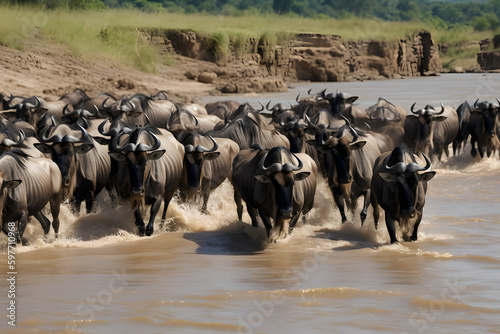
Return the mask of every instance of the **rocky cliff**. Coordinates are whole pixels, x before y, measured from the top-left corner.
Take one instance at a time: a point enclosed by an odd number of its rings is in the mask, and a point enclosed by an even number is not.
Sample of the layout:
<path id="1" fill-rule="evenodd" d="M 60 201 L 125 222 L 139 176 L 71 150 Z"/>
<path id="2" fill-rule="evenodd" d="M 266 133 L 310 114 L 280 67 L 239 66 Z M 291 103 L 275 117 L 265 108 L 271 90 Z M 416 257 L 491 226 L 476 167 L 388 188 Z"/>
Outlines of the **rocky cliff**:
<path id="1" fill-rule="evenodd" d="M 327 82 L 396 78 L 426 75 L 438 75 L 441 70 L 438 48 L 433 41 L 429 32 L 419 32 L 406 38 L 395 41 L 344 41 L 339 35 L 299 34 L 277 45 L 265 38 L 250 38 L 245 41 L 227 41 L 226 50 L 217 49 L 210 37 L 190 31 L 167 31 L 144 31 L 145 37 L 160 47 L 163 52 L 174 52 L 180 55 L 205 62 L 203 66 L 186 71 L 186 77 L 193 80 L 214 83 L 221 92 L 230 93 L 287 91 L 286 82 L 305 80 L 306 81 Z"/>

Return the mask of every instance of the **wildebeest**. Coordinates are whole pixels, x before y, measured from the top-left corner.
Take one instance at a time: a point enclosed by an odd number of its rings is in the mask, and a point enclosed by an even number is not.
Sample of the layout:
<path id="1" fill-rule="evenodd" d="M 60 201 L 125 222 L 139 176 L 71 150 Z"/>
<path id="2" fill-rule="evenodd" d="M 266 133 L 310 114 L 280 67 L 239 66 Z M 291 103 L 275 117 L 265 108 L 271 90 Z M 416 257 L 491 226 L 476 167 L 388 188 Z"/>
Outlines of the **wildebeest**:
<path id="1" fill-rule="evenodd" d="M 121 198 L 130 202 L 135 218 L 135 223 L 139 230 L 139 235 L 151 235 L 154 230 L 154 220 L 160 208 L 162 199 L 164 200 L 164 208 L 162 216 L 164 222 L 170 200 L 177 189 L 182 175 L 184 151 L 184 146 L 178 142 L 170 132 L 149 125 L 145 127 L 137 127 L 131 132 L 123 132 L 114 138 L 111 143 L 112 149 L 108 154 L 118 162 L 117 179 L 117 192 Z M 145 226 L 141 212 L 142 205 L 151 205 L 149 224 Z"/>
<path id="2" fill-rule="evenodd" d="M 238 145 L 230 139 L 222 138 L 215 140 L 210 136 L 206 136 L 196 133 L 185 133 L 177 138 L 184 147 L 185 151 L 183 162 L 183 173 L 179 189 L 183 197 L 192 198 L 196 193 L 200 193 L 203 200 L 201 210 L 203 213 L 207 213 L 207 205 L 210 193 L 220 185 L 230 176 L 232 168 L 232 162 L 234 158 L 239 151 Z"/>
<path id="3" fill-rule="evenodd" d="M 443 150 L 448 157 L 449 151 L 448 147 L 456 137 L 458 132 L 459 127 L 458 116 L 455 110 L 451 107 L 441 105 L 441 109 L 438 113 L 432 106 L 428 105 L 422 109 L 414 110 L 415 102 L 411 107 L 412 114 L 407 115 L 404 126 L 404 142 L 411 151 L 416 152 L 422 152 L 429 156 L 437 155 L 438 160 L 441 160 Z"/>
<path id="4" fill-rule="evenodd" d="M 396 235 L 395 221 L 398 221 L 403 233 L 403 237 L 405 241 L 417 241 L 417 236 L 418 228 L 422 218 L 425 201 L 425 196 L 427 189 L 427 182 L 434 177 L 436 171 L 430 171 L 431 163 L 428 157 L 424 153 L 425 167 L 418 162 L 419 158 L 415 155 L 406 151 L 405 147 L 400 145 L 391 152 L 384 153 L 377 159 L 373 171 L 373 176 L 371 184 L 371 198 L 375 227 L 377 229 L 379 216 L 379 205 L 385 212 L 385 219 L 391 243 L 398 242 Z M 407 235 L 411 232 L 411 236 Z"/>
<path id="5" fill-rule="evenodd" d="M 465 145 L 469 136 L 470 132 L 470 127 L 469 125 L 471 114 L 472 109 L 469 103 L 466 101 L 459 106 L 456 111 L 458 116 L 459 124 L 459 129 L 456 137 L 453 141 L 453 153 L 455 156 L 459 154 L 462 148 L 462 145 Z"/>
<path id="6" fill-rule="evenodd" d="M 143 121 L 145 122 L 135 124 L 144 125 L 147 123 L 159 128 L 164 128 L 170 114 L 175 111 L 175 106 L 171 101 L 165 100 L 155 100 L 143 94 L 136 94 L 129 98 L 124 97 L 115 102 L 108 105 L 107 103 L 103 103 L 103 107 L 109 110 L 110 115 L 114 118 L 118 117 L 124 113 L 127 117 L 136 117 L 141 116 L 148 119 Z"/>
<path id="7" fill-rule="evenodd" d="M 270 241 L 276 241 L 281 235 L 285 236 L 290 233 L 302 213 L 307 213 L 313 206 L 316 187 L 316 177 L 317 171 L 315 162 L 307 155 L 302 153 L 292 154 L 287 148 L 280 146 L 269 149 L 265 149 L 255 146 L 250 149 L 241 151 L 237 155 L 233 162 L 232 180 L 235 191 L 234 195 L 237 206 L 238 217 L 241 221 L 243 208 L 241 202 L 242 198 L 245 202 L 254 227 L 258 224 L 256 216 L 258 212 L 265 226 Z"/>
<path id="8" fill-rule="evenodd" d="M 393 150 L 395 146 L 403 141 L 404 131 L 404 125 L 407 114 L 403 106 L 395 105 L 380 96 L 378 102 L 365 110 L 369 118 L 365 121 L 368 129 L 373 132 L 382 134 L 388 136 L 391 142 L 390 145 L 384 144 L 380 145 L 382 153 L 386 150 L 381 147 L 383 146 L 388 147 L 389 152 Z"/>
<path id="9" fill-rule="evenodd" d="M 229 138 L 238 144 L 241 150 L 250 148 L 252 145 L 257 144 L 264 148 L 271 148 L 277 146 L 284 146 L 289 148 L 290 144 L 287 138 L 274 129 L 274 127 L 270 126 L 274 130 L 270 130 L 262 127 L 260 123 L 254 119 L 253 115 L 242 115 L 227 124 L 224 128 L 207 132 L 206 134 L 216 138 Z"/>
<path id="10" fill-rule="evenodd" d="M 108 182 L 110 173 L 111 163 L 107 147 L 96 142 L 88 133 L 84 128 L 77 124 L 75 130 L 65 124 L 60 124 L 53 127 L 48 127 L 42 130 L 39 138 L 40 142 L 33 145 L 43 153 L 48 154 L 60 169 L 62 177 L 63 193 L 63 197 L 72 200 L 73 208 L 77 214 L 79 213 L 81 202 L 85 201 L 87 213 L 91 211 L 96 197 Z M 76 137 L 77 133 L 80 133 L 80 138 Z"/>
<path id="11" fill-rule="evenodd" d="M 375 138 L 369 134 L 357 131 L 353 128 L 347 118 L 344 117 L 344 125 L 340 129 L 336 130 L 316 128 L 317 135 L 314 140 L 308 141 L 323 155 L 324 167 L 329 187 L 332 193 L 335 202 L 339 209 L 343 223 L 347 221 L 344 208 L 344 200 L 354 213 L 357 200 L 362 194 L 364 197 L 364 204 L 360 216 L 362 224 L 366 217 L 369 204 L 370 192 L 370 184 L 372 176 L 372 169 L 376 158 L 380 155 L 380 151 L 377 142 Z"/>
<path id="12" fill-rule="evenodd" d="M 472 144 L 471 154 L 474 158 L 477 154 L 478 150 L 481 158 L 486 154 L 488 157 L 499 148 L 499 140 L 496 133 L 497 129 L 496 119 L 500 109 L 500 101 L 497 100 L 498 104 L 485 101 L 479 102 L 477 99 L 471 112 L 471 116 L 469 126 L 471 138 L 471 146 Z M 477 144 L 477 151 L 476 148 L 476 142 Z"/>
<path id="13" fill-rule="evenodd" d="M 217 116 L 225 122 L 223 123 L 228 123 L 233 112 L 237 110 L 240 105 L 238 101 L 227 100 L 225 101 L 221 101 L 205 104 L 205 108 L 208 114 Z"/>
<path id="14" fill-rule="evenodd" d="M 61 199 L 60 191 L 61 187 L 61 175 L 57 166 L 51 161 L 44 158 L 34 157 L 30 157 L 23 152 L 18 150 L 12 150 L 3 154 L 0 158 L 0 180 L 1 184 L 0 197 L 0 216 L 2 220 L 2 228 L 5 233 L 8 234 L 7 225 L 10 222 L 17 222 L 16 237 L 17 235 L 17 242 L 22 242 L 26 246 L 27 242 L 23 235 L 29 216 L 33 216 L 41 223 L 45 236 L 50 231 L 50 222 L 46 216 L 42 213 L 42 209 L 49 203 L 53 221 L 52 225 L 57 238 L 59 227 L 59 215 Z"/>
<path id="15" fill-rule="evenodd" d="M 208 115 L 196 116 L 191 112 L 187 110 L 180 104 L 176 104 L 176 111 L 172 113 L 168 118 L 164 128 L 170 131 L 175 135 L 181 132 L 195 132 L 205 133 L 209 131 L 214 129 L 217 125 L 224 126 L 223 121 L 218 117 L 214 115 Z"/>

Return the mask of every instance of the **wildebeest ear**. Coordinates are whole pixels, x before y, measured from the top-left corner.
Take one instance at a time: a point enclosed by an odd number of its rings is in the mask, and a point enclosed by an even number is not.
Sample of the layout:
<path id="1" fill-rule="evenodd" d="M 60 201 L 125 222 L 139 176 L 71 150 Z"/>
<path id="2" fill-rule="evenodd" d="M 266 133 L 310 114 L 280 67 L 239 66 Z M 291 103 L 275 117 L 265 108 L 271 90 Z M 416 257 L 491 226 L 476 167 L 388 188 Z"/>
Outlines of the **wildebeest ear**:
<path id="1" fill-rule="evenodd" d="M 220 154 L 220 152 L 212 152 L 214 153 L 210 153 L 204 154 L 204 160 L 213 160 L 217 158 Z"/>
<path id="2" fill-rule="evenodd" d="M 37 148 L 41 153 L 46 154 L 50 154 L 51 152 L 50 146 L 44 143 L 34 143 L 35 148 Z"/>
<path id="3" fill-rule="evenodd" d="M 441 122 L 447 119 L 447 116 L 436 116 L 435 118 L 434 116 L 434 121 L 437 122 Z"/>
<path id="4" fill-rule="evenodd" d="M 294 180 L 296 181 L 300 181 L 306 179 L 310 174 L 310 172 L 303 172 L 295 174 L 294 175 Z"/>
<path id="5" fill-rule="evenodd" d="M 107 138 L 101 137 L 99 137 L 97 136 L 92 138 L 98 143 L 102 145 L 110 145 L 108 144 L 112 141 L 111 140 Z"/>
<path id="6" fill-rule="evenodd" d="M 75 146 L 75 152 L 79 154 L 84 154 L 91 150 L 95 146 L 92 144 L 81 144 L 83 145 Z"/>
<path id="7" fill-rule="evenodd" d="M 156 160 L 162 157 L 166 151 L 167 150 L 156 150 L 158 151 L 154 151 L 147 154 L 148 160 Z"/>
<path id="8" fill-rule="evenodd" d="M 435 176 L 436 172 L 434 171 L 430 171 L 422 174 L 420 174 L 420 180 L 424 181 L 428 181 L 432 179 Z"/>
<path id="9" fill-rule="evenodd" d="M 271 182 L 270 178 L 266 175 L 255 175 L 255 177 L 259 182 L 264 183 L 269 183 Z"/>
<path id="10" fill-rule="evenodd" d="M 366 143 L 366 141 L 357 141 L 359 142 L 352 143 L 351 142 L 349 146 L 351 150 L 354 150 L 362 148 Z"/>
<path id="11" fill-rule="evenodd" d="M 356 101 L 359 97 L 357 96 L 352 96 L 346 99 L 346 103 L 351 103 L 351 104 Z"/>
<path id="12" fill-rule="evenodd" d="M 393 182 L 395 181 L 397 176 L 395 174 L 388 172 L 379 172 L 378 174 L 384 181 L 389 182 Z"/>
<path id="13" fill-rule="evenodd" d="M 124 154 L 120 152 L 108 152 L 109 156 L 113 159 L 117 161 L 125 161 L 126 158 Z"/>
<path id="14" fill-rule="evenodd" d="M 11 180 L 9 181 L 4 181 L 2 185 L 2 188 L 6 188 L 11 189 L 15 188 L 21 184 L 22 180 Z"/>

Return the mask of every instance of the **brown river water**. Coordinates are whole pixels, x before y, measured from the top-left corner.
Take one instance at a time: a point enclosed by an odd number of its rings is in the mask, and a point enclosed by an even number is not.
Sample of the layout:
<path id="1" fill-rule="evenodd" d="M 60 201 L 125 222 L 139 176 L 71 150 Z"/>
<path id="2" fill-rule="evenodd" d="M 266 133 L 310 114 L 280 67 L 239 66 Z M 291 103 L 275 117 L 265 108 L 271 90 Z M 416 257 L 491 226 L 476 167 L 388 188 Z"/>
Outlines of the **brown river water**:
<path id="1" fill-rule="evenodd" d="M 17 247 L 15 296 L 16 308 L 16 327 L 8 325 L 9 281 L 0 279 L 2 319 L 0 329 L 15 333 L 461 333 L 500 333 L 500 161 L 498 157 L 480 160 L 471 158 L 468 146 L 463 154 L 437 163 L 432 167 L 438 174 L 429 183 L 426 206 L 417 241 L 391 245 L 383 218 L 377 232 L 374 228 L 370 210 L 364 226 L 360 225 L 358 213 L 342 226 L 338 211 L 324 182 L 319 183 L 315 207 L 308 216 L 306 224 L 300 223 L 289 238 L 271 244 L 267 243 L 264 227 L 252 228 L 246 212 L 242 222 L 238 221 L 231 186 L 227 181 L 214 192 L 209 201 L 209 216 L 199 213 L 196 206 L 173 201 L 168 213 L 168 224 L 161 228 L 158 223 L 153 237 L 138 237 L 131 213 L 126 208 L 110 209 L 108 195 L 99 196 L 100 208 L 97 213 L 76 218 L 63 206 L 60 237 L 56 240 L 51 232 L 46 243 L 38 221 L 30 223 L 25 234 L 31 245 Z M 286 93 L 238 96 L 236 100 L 257 105 L 257 101 L 292 102 L 297 94 L 326 88 L 360 96 L 358 103 L 363 108 L 373 104 L 380 95 L 408 109 L 415 100 L 418 105 L 445 103 L 456 107 L 466 99 L 472 102 L 477 98 L 490 100 L 500 96 L 500 74 L 455 74 L 438 77 L 344 83 L 299 84 Z M 0 241 L 2 278 L 7 276 L 7 238 L 2 234 Z M 204 102 L 224 99 L 218 96 Z"/>

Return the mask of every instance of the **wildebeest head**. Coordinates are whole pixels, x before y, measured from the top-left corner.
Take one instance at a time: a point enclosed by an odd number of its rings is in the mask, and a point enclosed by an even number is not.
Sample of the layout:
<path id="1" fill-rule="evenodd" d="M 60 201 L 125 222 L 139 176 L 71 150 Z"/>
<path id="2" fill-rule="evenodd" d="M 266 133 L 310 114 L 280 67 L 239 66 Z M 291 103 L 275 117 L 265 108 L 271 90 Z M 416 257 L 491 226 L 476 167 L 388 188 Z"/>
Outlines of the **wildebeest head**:
<path id="1" fill-rule="evenodd" d="M 292 214 L 293 189 L 295 181 L 306 179 L 310 173 L 308 172 L 293 173 L 301 170 L 303 166 L 302 162 L 296 155 L 292 153 L 286 148 L 282 146 L 278 146 L 271 149 L 263 156 L 259 163 L 258 169 L 255 177 L 259 182 L 272 185 L 271 189 L 273 197 L 277 206 L 275 219 L 290 219 Z"/>
<path id="2" fill-rule="evenodd" d="M 25 121 L 29 123 L 30 125 L 35 126 L 40 118 L 47 110 L 44 105 L 41 99 L 37 96 L 33 96 L 23 100 L 23 101 L 13 106 L 16 111 L 16 117 Z"/>
<path id="3" fill-rule="evenodd" d="M 77 155 L 86 153 L 94 148 L 91 138 L 84 128 L 77 124 L 75 130 L 65 124 L 60 124 L 54 127 L 47 127 L 41 131 L 39 138 L 40 142 L 33 145 L 44 154 L 49 154 L 60 170 L 62 178 L 62 183 L 64 195 L 73 194 L 76 183 Z M 79 131 L 81 137 L 76 137 Z"/>
<path id="4" fill-rule="evenodd" d="M 431 167 L 431 163 L 428 157 L 424 154 L 422 154 L 427 165 L 423 166 L 414 161 L 407 163 L 405 157 L 405 149 L 398 145 L 384 161 L 385 165 L 383 169 L 378 174 L 384 181 L 390 184 L 390 188 L 394 191 L 394 197 L 397 201 L 399 216 L 403 218 L 413 218 L 416 213 L 416 206 L 418 198 L 418 188 L 421 181 L 427 182 L 433 178 L 436 172 L 434 171 L 429 171 Z"/>
<path id="5" fill-rule="evenodd" d="M 491 103 L 487 101 L 482 101 L 476 100 L 472 109 L 472 113 L 481 115 L 483 117 L 484 123 L 483 121 L 484 127 L 484 132 L 487 136 L 492 137 L 496 135 L 494 130 L 496 122 L 495 121 L 496 117 L 499 112 L 500 108 L 500 102 L 497 98 L 497 103 Z"/>
<path id="6" fill-rule="evenodd" d="M 134 203 L 133 205 L 136 209 L 145 193 L 144 184 L 149 172 L 147 166 L 148 161 L 152 160 L 156 160 L 162 157 L 166 150 L 158 150 L 161 145 L 160 139 L 154 134 L 152 130 L 148 127 L 137 127 L 132 133 L 122 133 L 113 139 L 111 144 L 112 148 L 109 154 L 114 160 L 125 163 L 127 176 L 126 178 L 129 183 L 130 189 L 130 196 Z"/>
<path id="7" fill-rule="evenodd" d="M 322 98 L 328 101 L 330 105 L 331 111 L 333 115 L 339 115 L 344 114 L 344 112 L 349 105 L 355 102 L 358 98 L 358 96 L 351 96 L 347 93 L 339 92 L 326 94 L 325 89 L 322 93 Z"/>
<path id="8" fill-rule="evenodd" d="M 287 137 L 290 143 L 290 151 L 293 153 L 299 153 L 303 151 L 305 139 L 306 129 L 309 125 L 302 119 L 294 119 L 285 123 L 284 121 L 280 121 L 278 130 Z"/>
<path id="9" fill-rule="evenodd" d="M 83 104 L 81 104 L 72 111 L 69 108 L 69 103 L 62 110 L 63 115 L 62 120 L 61 118 L 62 123 L 69 124 L 80 124 L 83 128 L 88 129 L 91 125 L 89 120 L 98 116 L 99 110 L 97 106 L 93 104 L 93 108 L 90 110 L 86 110 Z"/>
<path id="10" fill-rule="evenodd" d="M 169 115 L 165 125 L 165 128 L 171 132 L 176 136 L 183 132 L 191 132 L 199 130 L 199 122 L 197 117 L 190 112 L 186 110 L 179 104 L 175 104 L 176 108 L 176 111 Z"/>
<path id="11" fill-rule="evenodd" d="M 396 108 L 393 104 L 383 98 L 380 97 L 378 101 L 375 105 L 369 107 L 366 111 L 369 117 L 369 125 L 372 130 L 378 129 L 387 125 L 397 123 L 401 121 L 401 116 L 397 113 Z"/>
<path id="12" fill-rule="evenodd" d="M 218 148 L 218 144 L 211 136 L 207 136 L 212 143 L 212 147 L 208 148 L 200 144 L 200 138 L 205 138 L 197 134 L 187 133 L 179 141 L 183 144 L 185 149 L 183 175 L 182 183 L 186 185 L 188 198 L 189 197 L 193 196 L 195 192 L 200 189 L 201 183 L 204 175 L 204 162 L 210 160 L 216 159 L 220 154 L 220 152 L 216 152 Z"/>
<path id="13" fill-rule="evenodd" d="M 23 181 L 19 180 L 6 180 L 4 177 L 4 173 L 0 171 L 0 217 L 2 217 L 2 214 L 6 199 L 7 199 L 9 189 L 13 189 L 17 187 Z"/>
<path id="14" fill-rule="evenodd" d="M 328 176 L 328 182 L 330 187 L 337 187 L 341 185 L 350 184 L 352 180 L 351 169 L 351 151 L 362 148 L 366 143 L 366 141 L 358 141 L 359 135 L 356 129 L 352 128 L 348 119 L 342 116 L 346 124 L 337 130 L 325 128 L 321 131 L 316 130 L 316 139 L 307 142 L 314 146 L 318 151 L 326 156 L 326 168 Z"/>
<path id="15" fill-rule="evenodd" d="M 441 115 L 445 112 L 445 108 L 441 102 L 441 111 L 436 111 L 433 106 L 427 105 L 423 109 L 414 110 L 416 102 L 410 108 L 411 113 L 406 118 L 410 120 L 412 119 L 418 119 L 418 133 L 416 151 L 428 152 L 430 147 L 432 149 L 433 128 L 435 122 L 440 122 L 445 121 L 447 117 Z"/>

